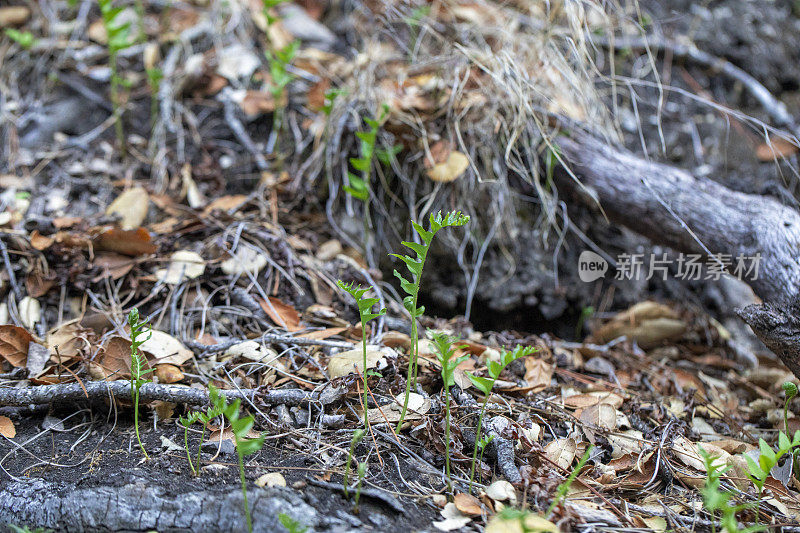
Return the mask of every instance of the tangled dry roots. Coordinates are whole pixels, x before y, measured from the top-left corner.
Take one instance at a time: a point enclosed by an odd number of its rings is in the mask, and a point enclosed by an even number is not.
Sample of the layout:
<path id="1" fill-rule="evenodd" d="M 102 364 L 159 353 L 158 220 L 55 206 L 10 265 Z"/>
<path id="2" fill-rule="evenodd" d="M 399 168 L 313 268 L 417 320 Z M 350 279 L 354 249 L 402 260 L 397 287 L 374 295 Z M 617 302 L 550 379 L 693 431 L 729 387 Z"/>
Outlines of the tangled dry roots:
<path id="1" fill-rule="evenodd" d="M 565 209 L 545 169 L 547 158 L 557 159 L 556 128 L 547 120 L 554 116 L 565 117 L 611 140 L 620 138 L 600 89 L 614 84 L 600 73 L 594 58 L 603 52 L 592 46 L 592 34 L 612 35 L 635 27 L 619 6 L 584 1 L 546 3 L 521 1 L 506 3 L 483 1 L 465 4 L 446 0 L 436 4 L 439 12 L 423 16 L 419 6 L 386 1 L 357 7 L 353 16 L 364 40 L 359 56 L 331 77 L 341 79 L 347 95 L 339 98 L 323 141 L 307 164 L 324 170 L 310 175 L 328 179 L 328 213 L 347 213 L 353 219 L 360 208 L 341 192 L 349 154 L 357 153 L 356 140 L 347 130 L 360 124 L 359 116 L 374 116 L 381 103 L 388 103 L 393 111 L 379 138 L 385 147 L 401 143 L 405 149 L 390 168 L 381 168 L 373 186 L 377 243 L 395 243 L 407 236 L 407 219 L 422 220 L 433 210 L 458 208 L 473 216 L 470 232 L 449 233 L 443 237 L 445 246 L 458 250 L 458 263 L 470 283 L 468 303 L 474 295 L 477 271 L 489 247 L 507 257 L 507 270 L 500 279 L 512 276 L 520 246 L 531 247 L 529 239 L 519 239 L 520 228 L 533 229 L 544 250 L 563 237 Z M 468 171 L 446 187 L 427 178 L 424 173 L 444 147 L 469 155 Z M 360 226 L 349 226 L 347 219 L 335 219 L 355 243 Z"/>

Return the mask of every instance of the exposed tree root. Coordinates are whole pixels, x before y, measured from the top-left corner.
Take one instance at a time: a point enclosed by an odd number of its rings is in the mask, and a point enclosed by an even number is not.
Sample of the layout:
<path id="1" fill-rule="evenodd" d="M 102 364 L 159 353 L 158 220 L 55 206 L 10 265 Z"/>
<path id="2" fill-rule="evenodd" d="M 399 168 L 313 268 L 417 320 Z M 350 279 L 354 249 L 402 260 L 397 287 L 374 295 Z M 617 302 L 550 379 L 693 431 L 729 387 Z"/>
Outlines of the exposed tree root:
<path id="1" fill-rule="evenodd" d="M 92 382 L 64 384 L 19 388 L 0 388 L 0 406 L 19 406 L 87 400 L 100 400 L 112 397 L 131 400 L 131 390 L 129 381 L 115 381 L 113 382 Z M 330 387 L 321 390 L 309 392 L 297 389 L 282 389 L 267 391 L 261 391 L 257 389 L 233 390 L 220 391 L 229 399 L 255 399 L 268 405 L 286 405 L 297 406 L 312 403 L 329 404 L 339 400 L 345 392 L 343 388 Z M 140 398 L 143 402 L 158 400 L 191 405 L 203 405 L 210 401 L 207 390 L 180 385 L 172 385 L 153 383 L 145 383 L 140 390 Z"/>
<path id="2" fill-rule="evenodd" d="M 153 486 L 151 482 L 131 483 L 120 486 L 106 486 L 84 488 L 36 479 L 29 482 L 11 482 L 0 488 L 0 523 L 41 527 L 61 531 L 81 532 L 92 531 L 159 531 L 188 532 L 247 531 L 242 508 L 242 493 L 229 488 L 189 492 L 174 492 L 165 487 Z M 319 512 L 296 492 L 289 489 L 249 487 L 248 495 L 255 531 L 282 531 L 278 518 L 279 513 L 286 513 L 313 531 L 358 531 L 352 525 Z"/>
<path id="3" fill-rule="evenodd" d="M 559 138 L 558 144 L 580 184 L 570 177 L 563 176 L 562 184 L 593 203 L 597 203 L 610 219 L 661 244 L 667 245 L 678 251 L 703 255 L 728 254 L 730 258 L 760 254 L 758 279 L 744 279 L 768 305 L 762 306 L 749 306 L 740 314 L 754 331 L 784 362 L 795 375 L 800 376 L 800 324 L 796 317 L 796 299 L 800 291 L 800 262 L 797 257 L 800 246 L 800 213 L 770 198 L 733 191 L 714 181 L 697 178 L 685 171 L 666 165 L 646 161 L 626 151 L 617 149 L 587 135 L 577 133 L 570 138 Z"/>

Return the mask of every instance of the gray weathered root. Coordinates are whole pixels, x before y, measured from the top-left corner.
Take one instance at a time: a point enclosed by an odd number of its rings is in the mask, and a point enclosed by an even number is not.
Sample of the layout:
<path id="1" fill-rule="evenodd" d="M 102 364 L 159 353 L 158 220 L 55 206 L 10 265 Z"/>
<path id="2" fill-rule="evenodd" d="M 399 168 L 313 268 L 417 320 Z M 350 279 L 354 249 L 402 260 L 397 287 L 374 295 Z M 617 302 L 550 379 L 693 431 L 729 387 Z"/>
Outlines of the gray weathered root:
<path id="1" fill-rule="evenodd" d="M 170 493 L 168 489 L 143 482 L 91 488 L 79 488 L 69 484 L 37 480 L 7 483 L 0 490 L 0 524 L 24 525 L 71 532 L 144 531 L 175 532 L 242 532 L 247 531 L 242 505 L 242 493 L 235 487 L 198 492 Z M 255 531 L 283 531 L 278 519 L 279 513 L 285 513 L 313 531 L 329 531 L 342 532 L 359 530 L 346 522 L 320 513 L 296 492 L 286 488 L 251 488 L 247 491 Z"/>
<path id="2" fill-rule="evenodd" d="M 558 143 L 574 174 L 562 180 L 563 185 L 594 205 L 599 205 L 610 219 L 661 244 L 682 252 L 701 254 L 726 254 L 730 257 L 761 255 L 758 279 L 744 279 L 764 302 L 765 306 L 749 306 L 739 314 L 766 345 L 776 353 L 793 373 L 800 378 L 800 322 L 796 319 L 800 292 L 800 213 L 770 198 L 734 191 L 716 182 L 698 178 L 685 171 L 666 165 L 649 162 L 583 134 L 576 134 L 569 138 L 559 138 Z"/>

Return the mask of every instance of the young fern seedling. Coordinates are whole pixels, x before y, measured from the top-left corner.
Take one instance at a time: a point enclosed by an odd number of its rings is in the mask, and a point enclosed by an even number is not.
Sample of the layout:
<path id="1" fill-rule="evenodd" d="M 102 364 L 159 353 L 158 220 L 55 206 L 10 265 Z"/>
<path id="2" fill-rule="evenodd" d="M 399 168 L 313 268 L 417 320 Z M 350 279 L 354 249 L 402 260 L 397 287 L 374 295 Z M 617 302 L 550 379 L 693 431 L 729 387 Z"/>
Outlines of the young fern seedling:
<path id="1" fill-rule="evenodd" d="M 478 419 L 478 424 L 476 432 L 476 444 L 473 453 L 470 475 L 469 491 L 471 494 L 473 482 L 479 443 L 482 429 L 482 424 L 492 390 L 498 378 L 505 368 L 514 361 L 523 357 L 528 356 L 536 352 L 538 348 L 520 345 L 510 351 L 506 350 L 502 351 L 500 362 L 490 360 L 487 364 L 487 368 L 489 377 L 477 376 L 470 372 L 466 372 L 467 376 L 476 388 L 484 394 L 484 399 Z"/>
<path id="2" fill-rule="evenodd" d="M 417 319 L 424 314 L 424 306 L 418 306 L 419 293 L 422 274 L 429 250 L 434 237 L 442 228 L 460 226 L 467 224 L 471 218 L 467 215 L 463 215 L 460 211 L 453 211 L 443 217 L 441 212 L 430 215 L 429 224 L 429 229 L 425 230 L 420 224 L 412 221 L 412 226 L 420 237 L 421 243 L 404 241 L 401 243 L 416 253 L 414 258 L 407 255 L 389 254 L 405 262 L 412 277 L 412 282 L 406 279 L 395 269 L 394 274 L 400 281 L 401 288 L 407 295 L 403 301 L 404 307 L 410 313 L 411 327 L 412 352 L 410 355 L 407 376 L 404 402 L 397 428 L 397 432 L 401 428 L 407 411 L 409 396 L 412 386 L 416 388 L 417 361 L 419 350 L 419 342 L 417 326 Z"/>
<path id="3" fill-rule="evenodd" d="M 272 84 L 269 90 L 276 104 L 273 119 L 272 130 L 269 143 L 273 152 L 277 152 L 280 133 L 284 121 L 286 88 L 297 76 L 290 72 L 289 68 L 299 49 L 300 41 L 294 40 L 283 47 L 274 51 L 268 49 L 265 53 L 268 62 Z M 281 4 L 285 3 L 289 0 L 262 0 L 263 12 L 267 26 L 267 35 L 269 36 L 271 28 L 279 19 L 272 15 L 270 11 Z"/>
<path id="4" fill-rule="evenodd" d="M 722 465 L 722 461 L 717 461 L 718 457 L 712 455 L 700 446 L 698 446 L 698 451 L 703 460 L 706 471 L 706 477 L 704 485 L 700 490 L 703 497 L 703 504 L 707 512 L 711 515 L 712 523 L 712 531 L 717 531 L 713 523 L 718 512 L 721 514 L 721 524 L 726 533 L 735 533 L 740 532 L 753 533 L 767 529 L 758 525 L 745 528 L 740 528 L 736 517 L 736 513 L 759 504 L 743 504 L 736 506 L 729 504 L 733 494 L 720 488 L 722 474 L 731 467 Z M 758 521 L 758 513 L 756 513 L 756 521 Z"/>
<path id="5" fill-rule="evenodd" d="M 142 377 L 154 371 L 151 369 L 146 369 L 147 363 L 146 359 L 140 350 L 141 345 L 149 339 L 152 333 L 146 322 L 140 322 L 140 316 L 137 308 L 133 308 L 129 313 L 128 318 L 128 324 L 130 328 L 131 348 L 131 376 L 130 380 L 131 390 L 131 396 L 133 400 L 134 408 L 134 421 L 136 437 L 140 447 L 146 459 L 150 459 L 141 441 L 139 433 L 139 397 L 140 389 L 142 385 L 151 381 Z M 147 333 L 147 337 L 143 339 L 144 333 Z"/>
<path id="6" fill-rule="evenodd" d="M 349 498 L 349 478 L 350 468 L 353 458 L 355 452 L 355 448 L 364 437 L 366 434 L 366 429 L 359 429 L 354 432 L 353 437 L 352 437 L 347 459 L 343 480 L 343 490 L 346 498 Z"/>
<path id="7" fill-rule="evenodd" d="M 549 519 L 556 506 L 565 499 L 572 484 L 583 467 L 589 459 L 593 446 L 589 445 L 579 462 L 564 482 L 559 485 L 556 490 L 556 495 L 554 499 L 546 512 L 545 517 Z"/>
<path id="8" fill-rule="evenodd" d="M 254 424 L 254 418 L 250 415 L 241 418 L 239 410 L 242 400 L 237 400 L 229 404 L 224 396 L 213 386 L 209 384 L 209 394 L 213 409 L 219 411 L 229 422 L 233 433 L 236 447 L 245 515 L 249 532 L 252 533 L 253 529 L 251 516 L 247 499 L 246 480 L 244 470 L 244 457 L 260 450 L 264 445 L 265 435 L 254 438 L 247 437 Z"/>
<path id="9" fill-rule="evenodd" d="M 27 31 L 20 31 L 13 28 L 5 28 L 4 31 L 6 36 L 21 46 L 22 48 L 27 50 L 31 48 L 37 41 L 31 32 Z"/>
<path id="10" fill-rule="evenodd" d="M 785 431 L 788 435 L 789 432 L 788 423 L 788 411 L 789 405 L 791 401 L 798 393 L 798 387 L 792 381 L 788 381 L 783 383 L 782 387 L 785 393 L 784 416 L 785 427 Z"/>
<path id="11" fill-rule="evenodd" d="M 131 25 L 130 21 L 123 21 L 120 15 L 124 9 L 123 7 L 115 7 L 113 0 L 98 0 L 101 12 L 102 22 L 107 35 L 107 48 L 109 55 L 109 65 L 111 72 L 110 88 L 113 112 L 115 119 L 115 132 L 121 150 L 125 150 L 124 136 L 120 106 L 120 99 L 119 88 L 122 81 L 118 73 L 118 65 L 117 60 L 119 52 L 133 45 L 134 41 L 130 36 Z"/>
<path id="12" fill-rule="evenodd" d="M 219 402 L 218 398 L 219 396 L 218 390 L 213 385 L 209 385 L 209 393 L 211 400 L 211 405 L 205 412 L 199 411 L 194 411 L 180 418 L 179 422 L 184 428 L 184 443 L 188 461 L 192 471 L 195 476 L 199 475 L 200 471 L 202 445 L 204 441 L 206 426 L 214 419 L 222 416 L 222 412 L 218 406 Z M 197 449 L 196 469 L 193 463 L 188 446 L 188 430 L 190 426 L 197 422 L 201 422 L 201 433 Z"/>
<path id="13" fill-rule="evenodd" d="M 759 439 L 759 455 L 757 464 L 747 453 L 744 456 L 748 466 L 748 476 L 751 481 L 758 491 L 758 503 L 756 507 L 756 520 L 758 520 L 759 510 L 763 492 L 766 481 L 769 476 L 771 471 L 779 462 L 784 455 L 791 452 L 800 445 L 800 429 L 794 435 L 792 440 L 783 432 L 779 432 L 778 447 L 778 452 L 774 451 L 763 439 Z"/>
<path id="14" fill-rule="evenodd" d="M 363 366 L 362 370 L 363 382 L 363 394 L 364 426 L 365 430 L 369 428 L 369 421 L 367 405 L 368 396 L 367 353 L 367 323 L 372 320 L 385 315 L 386 309 L 382 308 L 376 313 L 372 312 L 373 307 L 380 302 L 377 298 L 364 298 L 365 295 L 371 287 L 364 288 L 354 283 L 345 284 L 342 280 L 337 280 L 337 284 L 339 288 L 351 295 L 356 300 L 360 318 L 362 333 L 362 346 Z"/>
<path id="15" fill-rule="evenodd" d="M 359 147 L 360 157 L 350 159 L 350 164 L 362 174 L 359 176 L 352 172 L 348 172 L 348 184 L 343 187 L 344 191 L 352 197 L 362 202 L 364 206 L 363 221 L 363 244 L 365 257 L 369 254 L 370 234 L 372 226 L 370 211 L 370 185 L 373 159 L 376 154 L 377 135 L 380 127 L 389 115 L 390 107 L 385 103 L 381 105 L 381 110 L 376 118 L 365 117 L 364 120 L 369 127 L 368 131 L 361 131 L 354 133 L 360 142 Z"/>
<path id="16" fill-rule="evenodd" d="M 303 525 L 297 520 L 285 513 L 279 513 L 278 518 L 281 524 L 286 529 L 288 533 L 306 533 L 307 528 Z"/>
<path id="17" fill-rule="evenodd" d="M 358 464 L 357 468 L 358 478 L 358 482 L 355 495 L 354 502 L 354 511 L 358 514 L 360 496 L 361 494 L 363 483 L 367 470 L 367 462 L 363 461 Z"/>
<path id="18" fill-rule="evenodd" d="M 452 493 L 452 480 L 450 470 L 450 426 L 451 422 L 450 409 L 450 397 L 449 388 L 455 384 L 454 372 L 457 366 L 462 362 L 469 358 L 467 354 L 459 357 L 454 357 L 457 347 L 453 349 L 452 344 L 458 341 L 458 338 L 450 336 L 444 333 L 437 332 L 431 334 L 430 338 L 437 354 L 437 358 L 441 366 L 441 375 L 444 383 L 445 407 L 445 455 L 446 475 L 448 482 L 448 492 Z"/>

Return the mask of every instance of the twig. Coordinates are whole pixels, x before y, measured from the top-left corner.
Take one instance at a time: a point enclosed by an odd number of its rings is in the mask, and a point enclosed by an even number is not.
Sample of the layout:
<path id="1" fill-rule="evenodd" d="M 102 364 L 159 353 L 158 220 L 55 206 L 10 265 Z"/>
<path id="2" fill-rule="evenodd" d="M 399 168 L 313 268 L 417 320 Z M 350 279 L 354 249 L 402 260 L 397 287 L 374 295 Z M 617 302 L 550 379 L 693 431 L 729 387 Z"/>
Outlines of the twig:
<path id="1" fill-rule="evenodd" d="M 22 406 L 60 402 L 71 402 L 85 400 L 100 400 L 111 396 L 131 400 L 130 382 L 124 380 L 109 382 L 86 382 L 85 389 L 79 384 L 75 383 L 17 388 L 0 388 L 0 406 Z M 312 403 L 330 404 L 341 399 L 345 389 L 328 387 L 318 391 L 309 392 L 298 389 L 280 389 L 268 391 L 262 391 L 258 389 L 244 389 L 240 391 L 224 390 L 220 392 L 229 399 L 240 399 L 255 398 L 267 405 L 283 404 L 297 406 Z M 147 383 L 140 388 L 140 399 L 144 402 L 158 400 L 193 405 L 203 405 L 209 402 L 208 391 L 182 385 L 173 385 L 153 383 Z"/>
<path id="2" fill-rule="evenodd" d="M 203 354 L 209 354 L 218 353 L 226 350 L 235 345 L 251 340 L 259 342 L 274 343 L 281 343 L 289 345 L 302 346 L 321 346 L 348 350 L 353 348 L 354 344 L 343 341 L 333 341 L 270 333 L 266 333 L 255 339 L 232 339 L 213 345 L 205 345 L 196 341 L 182 340 L 186 346 Z"/>
<path id="3" fill-rule="evenodd" d="M 798 134 L 797 124 L 784 103 L 775 98 L 763 84 L 746 72 L 725 59 L 708 53 L 697 48 L 693 43 L 685 44 L 670 40 L 651 36 L 635 38 L 617 38 L 612 41 L 598 36 L 592 36 L 593 41 L 606 47 L 611 46 L 616 50 L 632 48 L 668 50 L 674 57 L 691 59 L 697 63 L 720 72 L 741 83 L 762 106 L 779 127 L 788 127 L 793 133 Z"/>
<path id="4" fill-rule="evenodd" d="M 361 496 L 378 500 L 386 504 L 393 510 L 399 513 L 405 513 L 406 509 L 397 501 L 397 499 L 381 490 L 364 487 L 361 490 Z M 342 490 L 342 485 L 323 481 L 310 477 L 306 480 L 312 485 L 336 491 Z M 349 489 L 355 491 L 355 485 Z"/>

